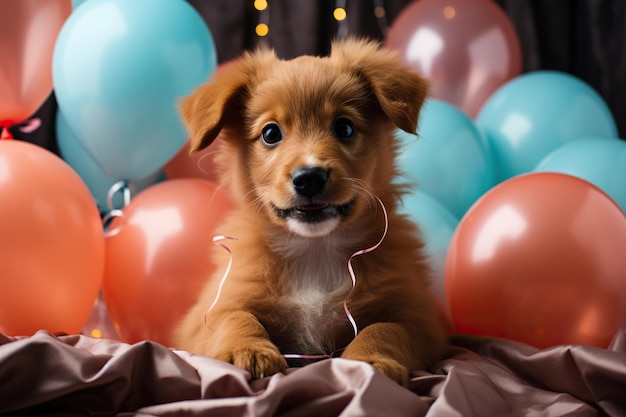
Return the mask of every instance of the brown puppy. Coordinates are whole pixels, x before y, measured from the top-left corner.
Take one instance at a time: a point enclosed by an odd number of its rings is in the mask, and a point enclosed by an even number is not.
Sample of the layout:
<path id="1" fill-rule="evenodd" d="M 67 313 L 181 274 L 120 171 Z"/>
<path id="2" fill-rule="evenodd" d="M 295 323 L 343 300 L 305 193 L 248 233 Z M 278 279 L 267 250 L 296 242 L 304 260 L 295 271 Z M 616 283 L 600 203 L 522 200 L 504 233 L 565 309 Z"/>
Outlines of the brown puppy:
<path id="1" fill-rule="evenodd" d="M 408 369 L 422 368 L 440 358 L 447 336 L 426 281 L 428 273 L 417 228 L 396 211 L 403 190 L 394 182 L 397 147 L 393 134 L 396 127 L 415 133 L 420 108 L 427 91 L 427 82 L 400 64 L 395 54 L 367 41 L 351 40 L 334 43 L 329 57 L 303 56 L 286 62 L 267 49 L 245 54 L 183 101 L 181 108 L 194 151 L 208 146 L 220 133 L 220 152 L 217 158 L 224 186 L 228 186 L 239 206 L 218 232 L 238 239 L 226 242 L 233 254 L 232 268 L 218 298 L 218 287 L 229 259 L 224 250 L 213 254 L 219 271 L 209 280 L 197 303 L 175 331 L 174 346 L 226 361 L 250 372 L 255 379 L 286 370 L 285 353 L 326 354 L 364 361 L 403 385 L 408 382 Z M 355 252 L 375 246 L 385 232 L 385 215 L 379 200 L 388 212 L 388 232 L 381 245 L 371 252 L 353 257 Z M 354 289 L 347 265 L 351 258 L 355 279 Z"/>

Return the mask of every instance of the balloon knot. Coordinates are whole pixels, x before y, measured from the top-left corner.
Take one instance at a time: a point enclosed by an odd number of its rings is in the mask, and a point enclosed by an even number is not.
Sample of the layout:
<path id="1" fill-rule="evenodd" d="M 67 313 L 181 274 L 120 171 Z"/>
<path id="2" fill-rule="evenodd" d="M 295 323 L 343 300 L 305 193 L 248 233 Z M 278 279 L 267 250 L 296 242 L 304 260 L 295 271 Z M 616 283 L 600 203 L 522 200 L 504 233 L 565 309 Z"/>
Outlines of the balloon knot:
<path id="1" fill-rule="evenodd" d="M 1 131 L 0 136 L 0 140 L 8 140 L 13 139 L 13 136 L 9 129 L 9 126 L 11 125 L 4 125 L 0 124 L 0 129 Z"/>

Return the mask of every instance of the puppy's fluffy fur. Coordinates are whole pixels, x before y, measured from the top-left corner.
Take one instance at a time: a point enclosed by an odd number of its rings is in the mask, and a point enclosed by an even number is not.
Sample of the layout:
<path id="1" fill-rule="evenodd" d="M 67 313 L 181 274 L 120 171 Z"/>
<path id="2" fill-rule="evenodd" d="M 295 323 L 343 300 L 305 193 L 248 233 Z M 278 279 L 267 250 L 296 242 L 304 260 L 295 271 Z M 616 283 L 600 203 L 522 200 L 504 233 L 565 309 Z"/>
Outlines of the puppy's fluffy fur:
<path id="1" fill-rule="evenodd" d="M 341 352 L 341 357 L 364 361 L 400 383 L 408 382 L 408 369 L 422 368 L 439 358 L 446 341 L 446 331 L 428 287 L 428 272 L 417 227 L 396 211 L 403 190 L 396 182 L 394 129 L 415 133 L 419 110 L 427 92 L 427 82 L 400 64 L 395 54 L 367 41 L 351 40 L 334 43 L 329 57 L 302 56 L 288 61 L 278 59 L 270 49 L 245 54 L 181 102 L 181 112 L 188 129 L 193 150 L 205 148 L 220 134 L 218 162 L 224 183 L 237 201 L 237 208 L 217 233 L 237 238 L 227 243 L 233 254 L 232 268 L 215 307 L 208 313 L 229 258 L 220 248 L 214 255 L 218 268 L 192 309 L 175 331 L 174 346 L 226 361 L 250 372 L 253 377 L 267 376 L 287 369 L 284 353 L 311 354 Z M 357 283 L 353 291 L 347 264 L 352 254 L 375 244 L 384 233 L 384 216 L 375 195 L 382 201 L 389 215 L 388 234 L 378 249 L 352 259 Z M 356 337 L 342 305 L 350 293 L 347 305 L 360 330 Z"/>

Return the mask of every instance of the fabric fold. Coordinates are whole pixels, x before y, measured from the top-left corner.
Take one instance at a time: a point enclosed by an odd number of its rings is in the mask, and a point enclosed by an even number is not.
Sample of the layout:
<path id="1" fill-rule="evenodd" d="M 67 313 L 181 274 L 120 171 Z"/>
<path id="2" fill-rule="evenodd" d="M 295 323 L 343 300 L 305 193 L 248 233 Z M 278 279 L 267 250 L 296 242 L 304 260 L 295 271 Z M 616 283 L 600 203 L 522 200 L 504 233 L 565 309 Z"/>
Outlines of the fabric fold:
<path id="1" fill-rule="evenodd" d="M 131 345 L 116 341 L 92 338 L 81 335 L 57 336 L 41 331 L 30 337 L 14 338 L 0 335 L 0 415 L 22 415 L 215 416 L 382 416 L 538 416 L 626 416 L 626 330 L 621 330 L 608 349 L 576 345 L 566 345 L 540 350 L 509 340 L 458 335 L 451 338 L 451 347 L 446 357 L 429 370 L 412 370 L 408 389 L 401 387 L 365 363 L 338 358 L 324 360 L 259 380 L 251 380 L 247 372 L 221 361 L 176 350 L 148 341 Z"/>

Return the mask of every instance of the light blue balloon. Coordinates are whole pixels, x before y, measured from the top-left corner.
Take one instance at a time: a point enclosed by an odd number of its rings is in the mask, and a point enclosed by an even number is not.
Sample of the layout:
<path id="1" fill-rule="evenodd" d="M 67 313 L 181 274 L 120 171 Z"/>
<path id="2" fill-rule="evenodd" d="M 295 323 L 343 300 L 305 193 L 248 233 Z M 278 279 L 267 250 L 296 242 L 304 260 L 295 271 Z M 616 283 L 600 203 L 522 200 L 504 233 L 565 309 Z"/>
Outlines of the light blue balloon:
<path id="1" fill-rule="evenodd" d="M 396 134 L 402 144 L 398 160 L 399 167 L 409 181 L 416 182 L 419 189 L 429 194 L 451 211 L 457 218 L 461 218 L 474 201 L 496 184 L 492 162 L 484 139 L 472 120 L 463 112 L 455 106 L 436 99 L 428 99 L 422 108 L 418 125 L 418 138 L 405 132 L 398 130 Z"/>
<path id="2" fill-rule="evenodd" d="M 65 118 L 61 112 L 57 112 L 56 121 L 56 130 L 57 142 L 61 156 L 77 173 L 81 177 L 88 187 L 99 208 L 101 213 L 107 213 L 113 208 L 122 208 L 124 204 L 124 199 L 121 193 L 114 194 L 112 201 L 113 207 L 109 207 L 107 201 L 107 196 L 111 187 L 119 181 L 109 176 L 108 176 L 89 153 L 85 149 L 76 134 L 72 131 Z M 163 173 L 158 172 L 146 178 L 129 182 L 129 186 L 132 191 L 131 196 L 160 181 Z"/>
<path id="3" fill-rule="evenodd" d="M 444 282 L 444 272 L 447 253 L 450 241 L 458 223 L 458 219 L 438 201 L 431 196 L 420 190 L 413 190 L 413 192 L 405 196 L 399 212 L 406 215 L 419 226 L 422 233 L 422 237 L 425 242 L 425 251 L 429 259 L 432 270 L 432 289 L 444 307 L 447 307 Z"/>
<path id="4" fill-rule="evenodd" d="M 75 9 L 85 2 L 87 0 L 72 0 L 72 5 L 73 9 Z"/>
<path id="5" fill-rule="evenodd" d="M 574 140 L 561 146 L 543 158 L 534 170 L 536 172 L 558 172 L 576 176 L 593 184 L 609 195 L 622 209 L 626 214 L 626 142 L 615 138 L 588 137 Z"/>
<path id="6" fill-rule="evenodd" d="M 53 56 L 53 83 L 59 105 L 69 125 L 89 152 L 110 177 L 128 180 L 144 178 L 156 172 L 185 144 L 187 136 L 175 108 L 180 99 L 206 80 L 215 70 L 217 62 L 213 39 L 202 17 L 185 0 L 88 0 L 75 9 L 59 33 Z"/>
<path id="7" fill-rule="evenodd" d="M 617 126 L 608 106 L 594 89 L 583 81 L 573 76 L 557 71 L 535 71 L 516 78 L 505 84 L 490 97 L 479 112 L 476 121 L 477 126 L 485 132 L 493 152 L 498 182 L 520 174 L 532 171 L 539 161 L 549 153 L 567 142 L 577 138 L 593 136 L 602 137 L 617 137 Z"/>

